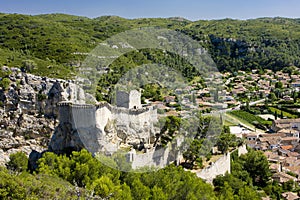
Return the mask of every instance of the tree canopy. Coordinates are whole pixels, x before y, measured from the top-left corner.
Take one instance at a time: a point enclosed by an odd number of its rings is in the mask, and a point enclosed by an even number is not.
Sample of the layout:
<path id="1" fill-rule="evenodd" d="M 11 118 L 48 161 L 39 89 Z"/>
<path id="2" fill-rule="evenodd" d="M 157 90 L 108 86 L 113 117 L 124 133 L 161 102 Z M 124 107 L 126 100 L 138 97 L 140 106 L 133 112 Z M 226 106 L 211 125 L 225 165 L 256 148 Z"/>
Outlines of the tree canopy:
<path id="1" fill-rule="evenodd" d="M 161 18 L 127 19 L 115 16 L 105 16 L 93 19 L 84 17 L 61 14 L 38 15 L 34 16 L 15 14 L 0 14 L 0 64 L 10 66 L 25 66 L 33 73 L 44 76 L 51 76 L 65 78 L 71 77 L 75 71 L 74 67 L 84 60 L 86 55 L 80 53 L 88 53 L 93 49 L 102 41 L 116 34 L 132 29 L 144 27 L 155 27 L 166 28 L 184 33 L 200 43 L 211 55 L 218 67 L 220 71 L 231 71 L 257 69 L 261 70 L 266 68 L 274 70 L 284 69 L 289 73 L 292 66 L 300 67 L 300 62 L 299 57 L 300 25 L 298 19 L 278 18 L 263 18 L 247 20 L 234 20 L 230 19 L 216 20 L 201 20 L 197 21 L 179 20 L 172 18 L 165 19 Z M 159 59 L 164 64 L 173 65 L 167 56 L 161 59 L 161 52 L 145 50 L 142 54 L 137 52 L 136 56 L 130 53 L 118 61 L 118 66 L 125 69 L 129 66 L 125 63 L 140 64 L 147 60 L 155 62 Z M 189 73 L 193 71 L 189 70 L 185 71 Z"/>

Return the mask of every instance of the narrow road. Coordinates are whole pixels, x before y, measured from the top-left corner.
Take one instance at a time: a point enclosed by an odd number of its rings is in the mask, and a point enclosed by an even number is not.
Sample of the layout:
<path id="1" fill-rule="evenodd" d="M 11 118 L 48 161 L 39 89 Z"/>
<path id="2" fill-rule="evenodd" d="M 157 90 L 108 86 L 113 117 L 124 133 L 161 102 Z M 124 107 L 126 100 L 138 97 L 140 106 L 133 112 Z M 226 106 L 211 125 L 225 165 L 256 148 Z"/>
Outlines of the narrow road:
<path id="1" fill-rule="evenodd" d="M 217 113 L 224 114 L 223 116 L 228 120 L 226 121 L 232 122 L 236 124 L 239 124 L 244 127 L 252 131 L 260 134 L 264 134 L 264 131 L 261 130 L 256 128 L 252 125 L 248 124 L 246 124 L 242 122 L 236 118 L 228 114 L 225 113 L 228 112 L 235 110 L 240 110 L 241 106 L 246 106 L 246 103 L 243 103 L 243 104 L 236 106 L 236 107 L 224 109 L 211 112 L 212 113 L 203 114 L 204 116 L 206 115 L 219 114 Z M 252 106 L 265 101 L 265 97 L 264 99 L 256 100 L 258 101 L 249 102 L 249 105 Z"/>
<path id="2" fill-rule="evenodd" d="M 262 130 L 256 128 L 252 125 L 249 125 L 242 122 L 236 118 L 228 114 L 225 114 L 224 116 L 226 120 L 227 120 L 236 124 L 240 124 L 242 126 L 250 130 L 259 134 L 264 134 L 266 133 Z"/>

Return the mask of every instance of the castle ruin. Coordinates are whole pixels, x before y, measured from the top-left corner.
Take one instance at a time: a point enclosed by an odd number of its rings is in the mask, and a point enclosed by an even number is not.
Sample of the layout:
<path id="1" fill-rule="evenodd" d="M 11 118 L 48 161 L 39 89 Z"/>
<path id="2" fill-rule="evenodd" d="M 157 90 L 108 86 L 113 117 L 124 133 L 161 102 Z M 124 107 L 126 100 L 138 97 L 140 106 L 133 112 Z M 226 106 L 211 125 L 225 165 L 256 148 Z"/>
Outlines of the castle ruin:
<path id="1" fill-rule="evenodd" d="M 92 153 L 103 152 L 107 155 L 111 155 L 121 149 L 126 149 L 128 153 L 127 157 L 133 168 L 138 168 L 146 166 L 162 167 L 176 160 L 178 155 L 167 148 L 163 148 L 153 147 L 156 134 L 161 130 L 155 125 L 158 121 L 157 111 L 155 107 L 142 107 L 141 102 L 141 95 L 139 91 L 133 90 L 128 93 L 121 91 L 117 92 L 115 106 L 105 102 L 96 105 L 80 104 L 75 104 L 71 102 L 65 101 L 59 103 L 59 124 L 51 140 L 49 147 L 52 151 L 59 153 L 63 152 L 67 149 L 74 150 L 78 150 L 85 148 Z M 145 153 L 136 153 L 140 151 Z"/>

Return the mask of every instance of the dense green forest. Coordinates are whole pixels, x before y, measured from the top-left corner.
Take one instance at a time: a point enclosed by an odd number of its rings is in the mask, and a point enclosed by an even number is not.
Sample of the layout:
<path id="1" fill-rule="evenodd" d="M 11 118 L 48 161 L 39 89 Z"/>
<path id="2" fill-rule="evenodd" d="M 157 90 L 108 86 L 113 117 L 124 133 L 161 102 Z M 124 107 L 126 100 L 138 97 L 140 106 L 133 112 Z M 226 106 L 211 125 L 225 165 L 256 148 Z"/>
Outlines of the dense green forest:
<path id="1" fill-rule="evenodd" d="M 211 185 L 205 183 L 194 174 L 190 172 L 184 171 L 182 167 L 170 166 L 164 169 L 147 173 L 140 173 L 122 172 L 118 170 L 107 167 L 85 150 L 79 152 L 73 152 L 70 156 L 60 155 L 60 156 L 50 152 L 45 153 L 42 158 L 38 160 L 38 168 L 30 174 L 27 170 L 27 160 L 26 155 L 22 153 L 12 154 L 11 159 L 6 168 L 0 168 L 0 199 L 37 199 L 41 198 L 48 199 L 75 199 L 78 197 L 81 199 L 135 199 L 139 200 L 144 199 L 216 199 L 216 196 Z"/>
<path id="2" fill-rule="evenodd" d="M 74 54 L 75 52 L 88 53 L 102 41 L 118 33 L 128 30 L 141 27 L 155 27 L 166 28 L 178 31 L 188 35 L 199 42 L 209 52 L 221 71 L 235 71 L 239 69 L 249 70 L 266 68 L 277 70 L 287 66 L 300 66 L 299 55 L 300 51 L 299 47 L 300 35 L 300 19 L 274 18 L 265 18 L 246 20 L 236 20 L 228 19 L 207 21 L 203 20 L 193 22 L 180 18 L 156 18 L 126 19 L 115 16 L 105 16 L 92 19 L 83 17 L 59 14 L 38 15 L 34 16 L 14 14 L 0 14 L 0 64 L 4 65 L 24 67 L 33 73 L 45 76 L 62 77 L 66 78 L 71 77 L 76 65 L 83 61 L 86 56 L 82 55 Z M 127 60 L 134 60 L 131 54 L 127 54 Z M 151 56 L 145 56 L 140 59 L 153 59 Z M 28 68 L 28 60 L 30 64 Z"/>
<path id="3" fill-rule="evenodd" d="M 231 200 L 248 199 L 255 200 L 265 196 L 269 196 L 273 199 L 280 199 L 281 192 L 290 191 L 298 192 L 300 188 L 295 186 L 294 181 L 289 181 L 280 186 L 277 182 L 270 182 L 271 173 L 267 159 L 262 152 L 252 150 L 248 153 L 238 157 L 236 151 L 232 153 L 231 163 L 232 167 L 231 174 L 219 175 L 213 182 L 213 186 L 205 182 L 193 173 L 185 170 L 180 166 L 171 165 L 163 169 L 155 171 L 150 171 L 146 173 L 124 172 L 107 167 L 85 150 L 78 152 L 73 152 L 69 155 L 59 155 L 49 152 L 44 153 L 42 157 L 38 161 L 36 170 L 28 169 L 28 160 L 25 154 L 20 152 L 10 155 L 10 161 L 6 167 L 0 167 L 0 199 L 7 199 L 114 199 L 139 200 L 143 199 L 147 200 L 188 199 L 212 199 Z M 117 162 L 117 160 L 111 160 L 111 162 Z"/>
<path id="4" fill-rule="evenodd" d="M 49 152 L 43 154 L 43 157 L 38 160 L 38 165 L 36 169 L 30 171 L 27 167 L 28 159 L 24 153 L 20 153 L 12 154 L 6 168 L 0 168 L 0 199 L 78 199 L 134 199 L 138 200 L 145 199 L 157 200 L 172 199 L 259 199 L 267 194 L 276 196 L 280 192 L 290 189 L 288 184 L 284 186 L 274 185 L 268 185 L 270 174 L 267 160 L 262 153 L 253 151 L 241 157 L 233 156 L 232 162 L 233 168 L 232 174 L 228 174 L 221 176 L 214 180 L 214 188 L 191 172 L 183 170 L 183 168 L 172 165 L 157 171 L 151 171 L 146 173 L 124 172 L 107 167 L 85 150 L 78 152 L 74 152 L 69 155 L 59 155 Z"/>

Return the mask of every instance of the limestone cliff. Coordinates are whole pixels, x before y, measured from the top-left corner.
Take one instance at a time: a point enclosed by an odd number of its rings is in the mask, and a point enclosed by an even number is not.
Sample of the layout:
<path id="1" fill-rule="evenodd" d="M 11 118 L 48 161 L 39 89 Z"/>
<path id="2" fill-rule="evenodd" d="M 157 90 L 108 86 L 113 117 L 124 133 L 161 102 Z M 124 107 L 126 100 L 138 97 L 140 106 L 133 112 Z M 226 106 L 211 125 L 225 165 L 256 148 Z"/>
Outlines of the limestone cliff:
<path id="1" fill-rule="evenodd" d="M 91 97 L 86 97 L 84 91 L 71 81 L 41 77 L 21 72 L 18 68 L 11 68 L 3 67 L 2 70 L 7 72 L 10 84 L 4 88 L 0 88 L 0 164 L 4 164 L 8 159 L 10 154 L 19 151 L 23 151 L 29 154 L 35 152 L 31 156 L 37 158 L 41 155 L 37 153 L 47 150 L 57 153 L 66 153 L 66 151 L 79 150 L 86 147 L 92 153 L 100 151 L 115 152 L 121 147 L 133 147 L 138 150 L 149 149 L 152 147 L 151 142 L 159 130 L 156 130 L 155 125 L 157 122 L 157 111 L 151 107 L 142 107 L 140 103 L 140 95 L 138 91 L 134 91 L 128 98 L 120 98 L 129 104 L 125 107 L 113 106 L 107 103 L 100 103 L 96 105 L 91 105 L 85 104 L 86 99 L 90 100 Z"/>
<path id="2" fill-rule="evenodd" d="M 0 88 L 0 164 L 2 164 L 9 159 L 9 154 L 19 151 L 23 151 L 28 154 L 33 150 L 40 152 L 48 148 L 49 141 L 56 127 L 63 132 L 68 126 L 60 127 L 58 121 L 58 113 L 57 102 L 69 100 L 79 103 L 84 103 L 85 99 L 84 92 L 80 89 L 71 81 L 41 77 L 21 72 L 19 68 L 14 68 L 2 67 L 2 71 L 9 75 L 6 77 L 11 81 L 7 88 Z"/>

